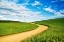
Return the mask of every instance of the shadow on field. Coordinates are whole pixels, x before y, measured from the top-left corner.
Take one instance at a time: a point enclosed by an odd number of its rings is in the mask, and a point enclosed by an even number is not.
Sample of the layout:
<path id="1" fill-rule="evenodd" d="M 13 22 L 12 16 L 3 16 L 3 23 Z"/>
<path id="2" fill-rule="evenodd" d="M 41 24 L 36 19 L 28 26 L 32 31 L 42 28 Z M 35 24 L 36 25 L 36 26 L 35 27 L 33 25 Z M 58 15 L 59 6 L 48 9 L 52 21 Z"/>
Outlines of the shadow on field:
<path id="1" fill-rule="evenodd" d="M 43 25 L 49 27 L 51 26 L 45 24 L 41 24 L 39 25 Z"/>

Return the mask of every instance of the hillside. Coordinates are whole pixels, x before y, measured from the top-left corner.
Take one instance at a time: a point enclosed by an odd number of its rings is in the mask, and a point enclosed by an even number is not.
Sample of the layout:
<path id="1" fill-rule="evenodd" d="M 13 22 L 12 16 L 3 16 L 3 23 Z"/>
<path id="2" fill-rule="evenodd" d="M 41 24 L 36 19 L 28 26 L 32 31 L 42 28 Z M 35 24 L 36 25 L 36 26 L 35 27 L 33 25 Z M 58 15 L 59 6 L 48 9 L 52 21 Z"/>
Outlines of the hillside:
<path id="1" fill-rule="evenodd" d="M 22 42 L 64 42 L 64 18 L 58 18 L 56 19 L 51 19 L 47 20 L 37 21 L 34 23 L 38 24 L 45 25 L 49 26 L 48 30 L 46 30 L 43 34 L 43 32 L 37 35 L 27 39 Z"/>
<path id="2" fill-rule="evenodd" d="M 0 20 L 0 36 L 8 35 L 18 33 L 28 31 L 34 29 L 38 27 L 37 25 L 28 23 L 16 21 L 4 20 Z"/>

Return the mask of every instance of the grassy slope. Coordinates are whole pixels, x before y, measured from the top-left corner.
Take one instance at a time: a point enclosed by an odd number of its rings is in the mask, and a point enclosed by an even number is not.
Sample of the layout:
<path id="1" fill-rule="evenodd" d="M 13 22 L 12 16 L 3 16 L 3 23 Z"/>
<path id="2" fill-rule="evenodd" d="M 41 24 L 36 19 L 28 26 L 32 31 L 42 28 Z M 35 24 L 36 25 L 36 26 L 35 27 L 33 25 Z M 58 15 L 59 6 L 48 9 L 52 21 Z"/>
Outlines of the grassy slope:
<path id="1" fill-rule="evenodd" d="M 22 42 L 64 42 L 64 18 L 60 18 L 56 19 L 51 19 L 49 20 L 39 21 L 36 22 L 34 23 L 47 25 L 49 26 L 48 30 L 46 30 L 43 34 L 43 32 L 35 36 L 25 40 Z"/>
<path id="2" fill-rule="evenodd" d="M 38 25 L 26 23 L 22 23 L 17 21 L 10 21 L 0 20 L 0 36 L 3 36 L 4 35 L 16 33 L 26 31 L 34 29 L 39 26 L 36 26 Z"/>

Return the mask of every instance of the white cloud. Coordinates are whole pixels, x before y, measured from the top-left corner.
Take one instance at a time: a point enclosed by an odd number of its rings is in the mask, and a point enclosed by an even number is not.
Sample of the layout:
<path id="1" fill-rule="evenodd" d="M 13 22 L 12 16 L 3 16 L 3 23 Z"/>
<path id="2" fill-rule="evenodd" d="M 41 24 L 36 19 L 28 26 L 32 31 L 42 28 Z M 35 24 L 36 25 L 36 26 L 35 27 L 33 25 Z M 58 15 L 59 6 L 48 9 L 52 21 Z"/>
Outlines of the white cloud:
<path id="1" fill-rule="evenodd" d="M 22 3 L 22 5 L 31 5 L 29 3 L 25 2 L 26 3 Z"/>
<path id="2" fill-rule="evenodd" d="M 64 0 L 53 0 L 52 3 L 55 2 L 61 1 L 60 2 L 64 1 Z"/>
<path id="3" fill-rule="evenodd" d="M 59 12 L 58 12 L 53 13 L 57 16 L 64 16 L 64 15 Z"/>
<path id="4" fill-rule="evenodd" d="M 1 2 L 12 2 L 17 3 L 19 1 L 17 0 L 1 0 Z"/>
<path id="5" fill-rule="evenodd" d="M 19 16 L 22 17 L 24 16 L 29 17 L 37 18 L 37 17 L 40 18 L 40 17 L 41 12 L 35 12 L 27 8 L 25 5 L 21 4 L 16 4 L 17 1 L 11 1 L 9 2 L 5 0 L 3 1 L 1 1 L 0 4 L 0 13 L 1 15 L 5 14 L 3 15 L 8 15 L 16 17 L 16 16 L 19 17 Z M 38 3 L 39 5 L 39 2 L 35 2 Z M 35 16 L 34 17 L 34 15 L 35 15 Z M 38 16 L 39 16 L 39 17 L 38 17 Z"/>
<path id="6" fill-rule="evenodd" d="M 11 1 L 17 3 L 19 1 L 17 0 L 13 0 Z"/>
<path id="7" fill-rule="evenodd" d="M 0 16 L 0 20 L 6 20 L 6 18 L 2 16 Z"/>
<path id="8" fill-rule="evenodd" d="M 54 0 L 53 2 L 52 0 L 52 3 L 55 2 L 59 1 L 58 0 Z"/>
<path id="9" fill-rule="evenodd" d="M 36 8 L 40 9 L 42 8 L 38 7 Z"/>
<path id="10" fill-rule="evenodd" d="M 26 4 L 27 3 L 31 0 L 25 0 Z"/>
<path id="11" fill-rule="evenodd" d="M 63 11 L 64 13 L 64 10 L 61 10 L 58 12 L 50 7 L 46 7 L 48 8 L 43 8 L 44 10 L 49 12 L 54 13 L 55 16 L 64 16 L 62 13 Z"/>
<path id="12" fill-rule="evenodd" d="M 0 10 L 0 14 L 3 15 L 15 16 L 16 16 L 17 13 L 11 12 L 7 10 L 2 10 L 4 9 Z"/>
<path id="13" fill-rule="evenodd" d="M 43 7 L 48 7 L 46 6 L 45 6 Z"/>
<path id="14" fill-rule="evenodd" d="M 64 10 L 60 10 L 61 13 L 64 13 Z"/>
<path id="15" fill-rule="evenodd" d="M 49 7 L 47 8 L 42 8 L 45 10 L 51 12 L 55 12 L 55 10 L 54 10 Z"/>
<path id="16" fill-rule="evenodd" d="M 30 5 L 30 3 L 29 5 L 30 0 L 20 0 L 23 2 L 22 5 L 27 5 L 25 6 Z M 18 2 L 18 4 L 19 4 L 19 3 Z"/>
<path id="17" fill-rule="evenodd" d="M 41 2 L 35 1 L 35 3 L 31 4 L 32 6 L 41 5 L 43 4 L 39 3 Z"/>

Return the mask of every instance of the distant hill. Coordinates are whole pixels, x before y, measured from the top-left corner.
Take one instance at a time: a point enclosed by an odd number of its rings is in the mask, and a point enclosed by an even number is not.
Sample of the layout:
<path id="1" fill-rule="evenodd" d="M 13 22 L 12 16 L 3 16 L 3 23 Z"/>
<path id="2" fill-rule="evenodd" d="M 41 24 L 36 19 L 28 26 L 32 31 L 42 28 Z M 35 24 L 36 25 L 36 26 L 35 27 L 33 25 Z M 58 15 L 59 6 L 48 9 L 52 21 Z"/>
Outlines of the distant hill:
<path id="1" fill-rule="evenodd" d="M 19 21 L 15 21 L 7 20 L 0 20 L 0 23 L 5 23 L 14 22 L 18 22 L 19 24 Z"/>

